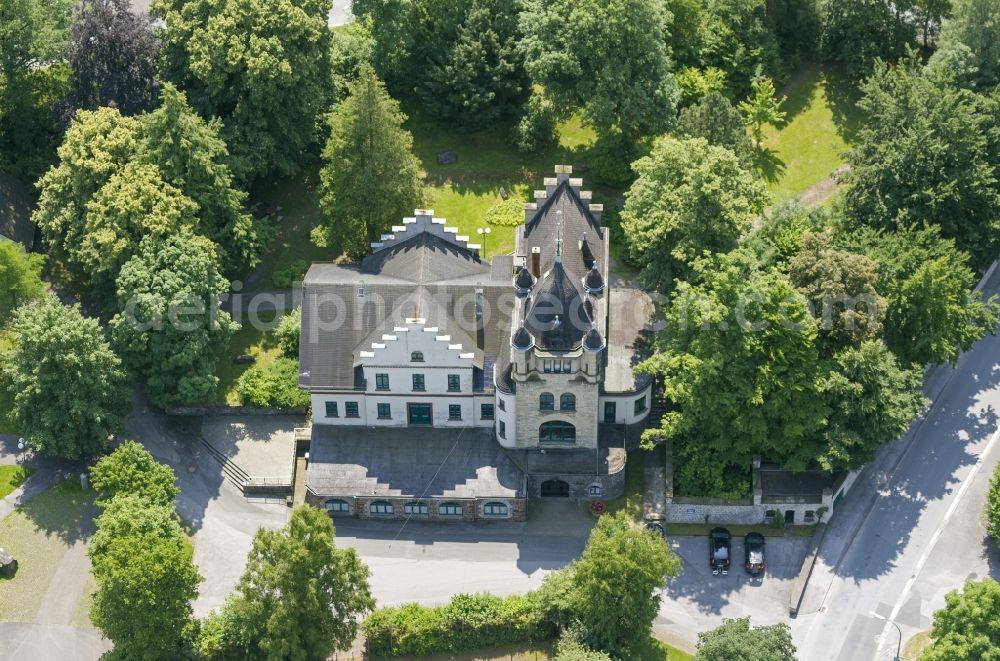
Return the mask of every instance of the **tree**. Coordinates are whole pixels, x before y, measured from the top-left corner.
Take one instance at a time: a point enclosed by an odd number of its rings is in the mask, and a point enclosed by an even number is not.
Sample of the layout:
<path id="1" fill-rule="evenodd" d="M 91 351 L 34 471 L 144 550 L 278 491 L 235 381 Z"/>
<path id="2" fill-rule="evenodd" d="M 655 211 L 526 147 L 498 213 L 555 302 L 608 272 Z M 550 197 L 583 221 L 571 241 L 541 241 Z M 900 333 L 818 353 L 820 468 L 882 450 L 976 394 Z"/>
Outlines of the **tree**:
<path id="1" fill-rule="evenodd" d="M 38 254 L 26 253 L 18 244 L 7 241 L 0 241 L 0 320 L 8 320 L 15 309 L 35 299 L 43 292 L 44 288 L 41 278 L 41 273 L 44 263 L 44 257 Z M 0 328 L 4 323 L 0 322 Z"/>
<path id="2" fill-rule="evenodd" d="M 983 301 L 981 294 L 971 292 L 975 277 L 968 265 L 968 256 L 955 248 L 955 242 L 941 237 L 941 229 L 935 226 L 921 227 L 908 226 L 894 232 L 862 231 L 845 240 L 880 264 L 877 289 L 887 302 L 884 340 L 904 364 L 955 363 L 960 354 L 988 333 L 995 333 L 1000 307 L 995 296 Z"/>
<path id="3" fill-rule="evenodd" d="M 845 194 L 845 212 L 855 225 L 891 229 L 915 223 L 939 224 L 945 237 L 954 238 L 959 248 L 971 255 L 974 267 L 985 267 L 995 258 L 1000 242 L 1000 194 L 997 183 L 997 166 L 990 154 L 990 116 L 970 91 L 938 86 L 924 75 L 919 64 L 909 60 L 896 68 L 879 68 L 863 86 L 865 94 L 859 105 L 871 118 L 859 131 L 857 146 L 847 154 L 851 168 L 844 178 L 849 187 Z"/>
<path id="4" fill-rule="evenodd" d="M 222 135 L 230 151 L 232 171 L 242 181 L 251 181 L 273 173 L 289 175 L 298 171 L 303 152 L 315 144 L 321 114 L 327 110 L 330 99 L 330 55 L 331 33 L 327 23 L 331 0 L 276 0 L 272 2 L 248 2 L 237 0 L 154 0 L 150 12 L 165 21 L 162 40 L 163 76 L 187 92 L 191 105 L 204 117 L 219 117 L 223 123 Z"/>
<path id="5" fill-rule="evenodd" d="M 205 122 L 188 105 L 185 94 L 169 83 L 164 85 L 160 93 L 161 107 L 143 118 L 139 160 L 157 167 L 166 183 L 176 188 L 196 205 L 197 232 L 215 242 L 220 249 L 224 272 L 233 274 L 256 263 L 261 241 L 252 217 L 244 208 L 248 193 L 234 186 L 227 147 L 220 134 L 221 126 L 217 120 Z"/>
<path id="6" fill-rule="evenodd" d="M 724 71 L 715 67 L 710 67 L 704 70 L 693 67 L 687 67 L 678 71 L 675 78 L 682 95 L 681 103 L 684 108 L 710 94 L 722 94 L 726 88 L 726 77 Z"/>
<path id="7" fill-rule="evenodd" d="M 173 516 L 172 507 L 152 504 L 136 496 L 119 496 L 112 499 L 104 512 L 97 520 L 97 528 L 88 550 L 97 587 L 91 609 L 91 619 L 114 644 L 115 652 L 123 658 L 152 660 L 178 658 L 191 627 L 191 602 L 197 595 L 197 587 L 201 580 L 193 562 L 193 548 Z"/>
<path id="8" fill-rule="evenodd" d="M 945 607 L 935 612 L 931 635 L 933 643 L 920 658 L 924 661 L 997 661 L 1000 657 L 1000 635 L 996 623 L 1000 617 L 1000 584 L 989 577 L 979 581 L 967 580 L 962 591 L 954 590 L 945 596 Z"/>
<path id="9" fill-rule="evenodd" d="M 914 28 L 905 21 L 897 10 L 901 5 L 885 0 L 822 0 L 820 7 L 822 30 L 820 37 L 820 53 L 824 59 L 842 64 L 851 78 L 859 79 L 871 73 L 872 67 L 877 59 L 892 60 L 901 57 L 907 44 L 914 40 Z"/>
<path id="10" fill-rule="evenodd" d="M 939 44 L 940 50 L 947 50 L 959 44 L 968 48 L 972 55 L 972 63 L 976 70 L 972 77 L 977 89 L 986 90 L 1000 83 L 1000 3 L 996 0 L 954 0 L 952 16 L 943 23 Z"/>
<path id="11" fill-rule="evenodd" d="M 174 499 L 180 491 L 176 485 L 174 472 L 168 465 L 157 462 L 149 451 L 137 442 L 129 441 L 123 443 L 111 454 L 101 458 L 90 471 L 92 487 L 102 496 L 98 504 L 104 506 L 121 495 L 135 495 L 154 505 L 172 505 Z"/>
<path id="12" fill-rule="evenodd" d="M 788 625 L 783 623 L 774 625 L 751 627 L 749 618 L 725 619 L 723 624 L 712 630 L 698 634 L 696 661 L 727 661 L 738 658 L 742 661 L 796 661 L 795 650 Z"/>
<path id="13" fill-rule="evenodd" d="M 750 93 L 752 80 L 760 76 L 776 77 L 782 74 L 779 45 L 770 24 L 767 0 L 711 0 L 704 3 L 706 8 L 699 36 L 701 66 L 714 67 L 726 72 L 729 92 L 736 98 L 742 98 Z"/>
<path id="14" fill-rule="evenodd" d="M 877 340 L 866 340 L 857 347 L 847 347 L 834 356 L 833 364 L 822 385 L 830 410 L 823 433 L 824 447 L 818 452 L 816 460 L 820 468 L 827 471 L 853 470 L 874 459 L 876 451 L 884 444 L 900 437 L 927 403 L 922 393 L 923 371 L 916 366 L 901 367 L 893 353 Z"/>
<path id="15" fill-rule="evenodd" d="M 807 298 L 812 314 L 820 320 L 822 338 L 833 348 L 859 345 L 863 340 L 881 337 L 883 319 L 886 312 L 885 302 L 876 290 L 879 264 L 867 256 L 833 249 L 831 235 L 825 232 L 805 235 L 801 238 L 801 251 L 788 261 L 788 273 L 790 281 Z"/>
<path id="16" fill-rule="evenodd" d="M 631 260 L 643 268 L 642 278 L 647 285 L 665 292 L 672 288 L 675 278 L 686 278 L 693 262 L 705 252 L 726 252 L 735 248 L 740 237 L 748 231 L 754 218 L 762 211 L 767 199 L 766 190 L 729 150 L 711 145 L 701 138 L 679 140 L 665 136 L 657 140 L 650 154 L 632 165 L 638 177 L 627 192 L 621 221 Z"/>
<path id="17" fill-rule="evenodd" d="M 214 244 L 183 229 L 163 239 L 151 236 L 143 239 L 136 254 L 121 269 L 116 284 L 120 312 L 110 322 L 113 340 L 127 363 L 144 378 L 148 397 L 161 408 L 203 403 L 214 396 L 218 380 L 215 374 L 216 355 L 238 327 L 227 313 L 218 309 L 218 298 L 228 290 L 228 284 L 219 273 Z"/>
<path id="18" fill-rule="evenodd" d="M 289 659 L 325 659 L 335 650 L 345 650 L 353 643 L 358 629 L 357 618 L 375 605 L 368 588 L 369 571 L 360 561 L 354 549 L 338 549 L 334 544 L 334 529 L 329 516 L 322 510 L 307 505 L 294 509 L 287 527 L 280 530 L 259 530 L 255 536 L 244 573 L 237 588 L 238 594 L 227 601 L 221 613 L 211 617 L 217 637 L 215 644 L 244 658 Z"/>
<path id="19" fill-rule="evenodd" d="M 78 109 L 92 110 L 102 106 L 116 107 L 123 115 L 130 116 L 149 111 L 156 106 L 158 84 L 154 75 L 159 47 L 150 19 L 143 13 L 133 12 L 127 0 L 82 0 L 78 8 L 68 51 L 68 58 L 72 72 L 70 76 L 70 92 L 65 102 L 69 114 Z"/>
<path id="20" fill-rule="evenodd" d="M 943 19 L 950 14 L 952 4 L 951 0 L 914 0 L 913 9 L 921 29 L 921 43 L 925 49 L 930 49 L 938 42 L 937 38 Z"/>
<path id="21" fill-rule="evenodd" d="M 86 206 L 95 193 L 115 174 L 122 170 L 134 156 L 138 147 L 139 122 L 135 119 L 124 117 L 116 109 L 102 108 L 95 111 L 80 111 L 68 129 L 58 151 L 60 163 L 50 170 L 35 184 L 40 192 L 39 202 L 32 218 L 39 228 L 54 257 L 70 268 L 79 278 L 84 279 L 84 264 L 80 262 L 76 250 L 82 245 L 86 231 Z"/>
<path id="22" fill-rule="evenodd" d="M 752 86 L 752 96 L 738 105 L 744 116 L 744 121 L 746 125 L 753 127 L 756 148 L 760 150 L 762 137 L 762 129 L 765 124 L 775 125 L 783 120 L 786 113 L 779 109 L 787 98 L 783 97 L 779 100 L 775 98 L 775 88 L 772 80 L 766 78 L 753 81 Z"/>
<path id="23" fill-rule="evenodd" d="M 10 328 L 11 348 L 0 363 L 0 374 L 14 400 L 10 415 L 33 450 L 40 453 L 74 460 L 97 454 L 103 450 L 110 436 L 119 432 L 130 408 L 126 377 L 119 359 L 108 345 L 96 320 L 82 317 L 79 306 L 66 307 L 52 295 L 44 295 L 37 302 L 17 309 Z"/>
<path id="24" fill-rule="evenodd" d="M 659 610 L 660 596 L 655 590 L 663 585 L 665 579 L 681 573 L 681 562 L 661 537 L 634 525 L 622 511 L 613 515 L 601 516 L 593 529 L 580 559 L 569 567 L 565 606 L 579 626 L 584 642 L 596 650 L 603 651 L 617 658 L 627 658 L 649 638 L 651 625 Z"/>
<path id="25" fill-rule="evenodd" d="M 425 104 L 441 118 L 454 120 L 465 126 L 489 126 L 514 115 L 527 98 L 530 88 L 518 43 L 518 13 L 516 0 L 472 0 L 467 13 L 445 55 L 438 61 L 430 64 L 425 75 L 427 81 L 418 87 Z"/>
<path id="26" fill-rule="evenodd" d="M 166 183 L 157 167 L 137 162 L 132 162 L 110 177 L 86 204 L 84 233 L 79 244 L 68 248 L 71 252 L 73 263 L 81 265 L 102 301 L 114 302 L 114 282 L 124 264 L 136 254 L 142 241 L 147 238 L 158 241 L 175 234 L 183 228 L 193 229 L 197 222 L 197 205 L 177 188 Z"/>
<path id="27" fill-rule="evenodd" d="M 667 39 L 668 18 L 663 3 L 657 0 L 529 0 L 521 15 L 522 44 L 528 73 L 557 107 L 584 109 L 587 120 L 603 137 L 619 131 L 627 142 L 636 142 L 641 136 L 658 134 L 670 128 L 680 93 L 671 75 Z"/>
<path id="28" fill-rule="evenodd" d="M 298 361 L 301 323 L 301 308 L 297 308 L 292 311 L 282 316 L 278 326 L 274 331 L 274 336 L 281 351 L 284 356 Z"/>
<path id="29" fill-rule="evenodd" d="M 320 211 L 330 239 L 336 245 L 342 245 L 349 256 L 360 257 L 367 253 L 370 243 L 412 211 L 422 198 L 421 172 L 418 159 L 412 154 L 412 135 L 401 127 L 405 119 L 396 101 L 390 97 L 370 66 L 364 65 L 358 80 L 351 85 L 350 94 L 333 112 L 330 121 L 331 134 L 323 152 L 323 164 L 320 174 Z"/>
<path id="30" fill-rule="evenodd" d="M 374 65 L 375 40 L 370 25 L 364 21 L 355 20 L 345 25 L 333 27 L 331 45 L 331 72 L 333 91 L 331 102 L 334 106 L 348 96 L 350 84 L 358 78 L 361 66 L 365 64 Z"/>
<path id="31" fill-rule="evenodd" d="M 246 406 L 283 408 L 308 407 L 310 403 L 309 393 L 299 388 L 299 363 L 297 358 L 280 358 L 264 366 L 253 365 L 239 376 L 236 388 L 242 404 Z"/>
<path id="32" fill-rule="evenodd" d="M 52 112 L 54 101 L 63 95 L 67 72 L 62 60 L 72 15 L 73 0 L 3 0 L 0 4 L 0 169 L 33 182 L 50 164 L 59 134 Z"/>
<path id="33" fill-rule="evenodd" d="M 744 166 L 750 165 L 753 153 L 752 144 L 748 136 L 742 115 L 721 93 L 710 93 L 694 104 L 681 110 L 678 120 L 677 132 L 679 136 L 704 138 L 709 144 L 730 149 L 739 159 Z"/>
<path id="34" fill-rule="evenodd" d="M 656 353 L 637 367 L 640 372 L 659 375 L 674 409 L 664 414 L 660 428 L 645 431 L 645 440 L 674 439 L 676 483 L 684 495 L 743 496 L 735 487 L 749 488 L 748 476 L 736 484 L 726 469 L 747 471 L 755 453 L 796 471 L 810 466 L 822 450 L 821 428 L 827 415 L 827 404 L 819 386 L 823 377 L 816 343 L 817 323 L 809 314 L 806 300 L 777 270 L 756 268 L 756 256 L 743 248 L 730 253 L 696 261 L 691 281 L 677 284 Z"/>
<path id="35" fill-rule="evenodd" d="M 987 532 L 994 540 L 995 542 L 1000 543 L 1000 464 L 994 470 L 993 476 L 990 481 L 984 512 L 986 522 Z"/>

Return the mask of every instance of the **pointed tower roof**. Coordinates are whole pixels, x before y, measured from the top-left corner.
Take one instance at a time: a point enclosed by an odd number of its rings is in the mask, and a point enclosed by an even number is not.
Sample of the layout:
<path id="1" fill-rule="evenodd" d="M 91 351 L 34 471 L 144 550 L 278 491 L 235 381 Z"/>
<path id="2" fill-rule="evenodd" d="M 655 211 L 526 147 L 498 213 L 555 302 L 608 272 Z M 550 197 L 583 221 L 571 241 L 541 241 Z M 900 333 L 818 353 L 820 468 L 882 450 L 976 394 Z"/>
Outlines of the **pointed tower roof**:
<path id="1" fill-rule="evenodd" d="M 522 351 L 527 351 L 534 347 L 534 341 L 531 335 L 525 327 L 524 322 L 522 322 L 517 330 L 511 338 L 511 345 L 515 350 Z"/>
<path id="2" fill-rule="evenodd" d="M 529 292 L 536 282 L 535 278 L 526 267 L 522 265 L 519 269 L 514 279 L 513 284 L 515 289 L 515 293 L 520 296 L 524 296 Z"/>
<path id="3" fill-rule="evenodd" d="M 583 280 L 584 290 L 589 294 L 596 294 L 603 291 L 605 284 L 602 276 L 595 261 Z"/>
<path id="4" fill-rule="evenodd" d="M 606 347 L 606 342 L 597 329 L 595 323 L 586 334 L 583 340 L 583 346 L 585 351 L 592 352 L 597 352 L 602 350 Z"/>
<path id="5" fill-rule="evenodd" d="M 535 286 L 532 299 L 524 320 L 524 325 L 537 340 L 538 346 L 544 349 L 560 351 L 577 347 L 593 320 L 585 308 L 583 295 L 566 272 L 561 261 L 556 261 L 551 268 Z"/>

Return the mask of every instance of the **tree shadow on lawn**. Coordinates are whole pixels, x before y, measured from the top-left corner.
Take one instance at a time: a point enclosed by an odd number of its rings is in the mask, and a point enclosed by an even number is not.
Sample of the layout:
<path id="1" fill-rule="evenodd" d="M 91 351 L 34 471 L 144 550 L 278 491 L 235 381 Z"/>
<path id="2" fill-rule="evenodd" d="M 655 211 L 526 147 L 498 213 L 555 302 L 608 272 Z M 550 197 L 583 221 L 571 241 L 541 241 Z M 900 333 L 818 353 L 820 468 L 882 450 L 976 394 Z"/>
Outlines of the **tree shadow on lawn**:
<path id="1" fill-rule="evenodd" d="M 784 175 L 786 168 L 785 162 L 780 158 L 775 150 L 770 148 L 763 147 L 754 150 L 754 164 L 755 168 L 768 183 L 773 183 L 777 181 Z"/>
<path id="2" fill-rule="evenodd" d="M 831 65 L 824 66 L 822 75 L 825 83 L 827 101 L 832 113 L 834 123 L 841 138 L 850 145 L 854 144 L 857 139 L 858 133 L 866 120 L 864 112 L 857 105 L 863 95 L 858 88 L 858 83 L 850 79 L 841 68 Z"/>
<path id="3" fill-rule="evenodd" d="M 17 509 L 35 525 L 37 529 L 47 536 L 55 535 L 67 545 L 88 537 L 92 528 L 91 521 L 98 513 L 93 501 L 95 495 L 93 491 L 83 492 L 78 474 L 74 474 L 33 498 Z"/>
<path id="4" fill-rule="evenodd" d="M 779 99 L 783 96 L 787 97 L 780 109 L 786 113 L 783 120 L 774 125 L 780 131 L 793 121 L 796 117 L 808 108 L 813 101 L 816 90 L 823 76 L 821 68 L 813 63 L 803 65 L 797 70 L 792 75 L 777 93 Z"/>

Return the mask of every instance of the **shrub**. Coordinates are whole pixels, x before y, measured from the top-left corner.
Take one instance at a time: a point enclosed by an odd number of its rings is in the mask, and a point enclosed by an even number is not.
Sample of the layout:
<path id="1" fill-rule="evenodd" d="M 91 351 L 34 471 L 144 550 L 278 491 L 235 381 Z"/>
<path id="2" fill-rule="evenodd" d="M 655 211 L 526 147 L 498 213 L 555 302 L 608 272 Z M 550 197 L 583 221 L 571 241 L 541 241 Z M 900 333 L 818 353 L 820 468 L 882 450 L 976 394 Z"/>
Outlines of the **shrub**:
<path id="1" fill-rule="evenodd" d="M 1000 544 L 1000 465 L 998 465 L 994 472 L 990 482 L 985 510 L 985 515 L 988 534 L 996 541 Z"/>
<path id="2" fill-rule="evenodd" d="M 308 406 L 310 401 L 309 394 L 298 388 L 298 361 L 287 358 L 281 358 L 266 366 L 254 365 L 241 375 L 237 383 L 237 391 L 242 405 L 258 407 L 291 408 Z"/>
<path id="3" fill-rule="evenodd" d="M 567 630 L 561 635 L 557 644 L 554 661 L 612 661 L 612 657 L 604 652 L 591 649 L 582 640 L 583 636 L 579 630 L 574 627 Z"/>
<path id="4" fill-rule="evenodd" d="M 515 227 L 524 222 L 524 215 L 523 204 L 520 200 L 511 199 L 499 203 L 493 206 L 486 212 L 485 217 L 486 223 L 491 226 L 510 227 Z"/>
<path id="5" fill-rule="evenodd" d="M 283 267 L 274 271 L 272 275 L 272 284 L 275 288 L 282 289 L 287 289 L 292 287 L 294 283 L 302 281 L 309 267 L 309 263 L 302 259 L 297 259 Z"/>
<path id="6" fill-rule="evenodd" d="M 463 650 L 551 639 L 555 634 L 555 627 L 544 619 L 531 596 L 514 595 L 505 597 L 485 594 L 457 594 L 446 606 L 426 607 L 414 603 L 392 608 L 380 608 L 373 612 L 362 625 L 366 640 L 367 652 L 370 656 L 385 657 L 408 655 L 422 656 L 442 652 L 455 652 Z"/>
<path id="7" fill-rule="evenodd" d="M 525 105 L 524 114 L 515 128 L 513 138 L 518 150 L 524 153 L 535 152 L 555 143 L 557 136 L 556 131 L 558 119 L 558 114 L 554 106 L 540 95 L 533 94 Z"/>
<path id="8" fill-rule="evenodd" d="M 301 318 L 301 309 L 297 308 L 290 313 L 282 317 L 278 327 L 273 331 L 275 339 L 283 355 L 287 358 L 294 359 L 298 359 Z"/>

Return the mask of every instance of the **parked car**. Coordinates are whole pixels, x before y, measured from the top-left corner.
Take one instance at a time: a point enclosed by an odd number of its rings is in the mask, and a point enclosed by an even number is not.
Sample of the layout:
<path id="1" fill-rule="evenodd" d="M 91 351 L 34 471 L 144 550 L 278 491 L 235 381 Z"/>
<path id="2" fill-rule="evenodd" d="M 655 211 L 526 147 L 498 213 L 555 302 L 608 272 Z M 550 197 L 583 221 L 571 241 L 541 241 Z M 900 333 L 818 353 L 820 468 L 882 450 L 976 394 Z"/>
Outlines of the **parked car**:
<path id="1" fill-rule="evenodd" d="M 763 574 L 765 570 L 765 539 L 762 534 L 755 532 L 751 532 L 745 535 L 744 540 L 745 570 L 752 576 L 757 576 Z"/>
<path id="2" fill-rule="evenodd" d="M 731 533 L 725 528 L 718 527 L 711 530 L 709 534 L 709 552 L 710 566 L 714 575 L 722 574 L 727 576 L 731 561 Z"/>

